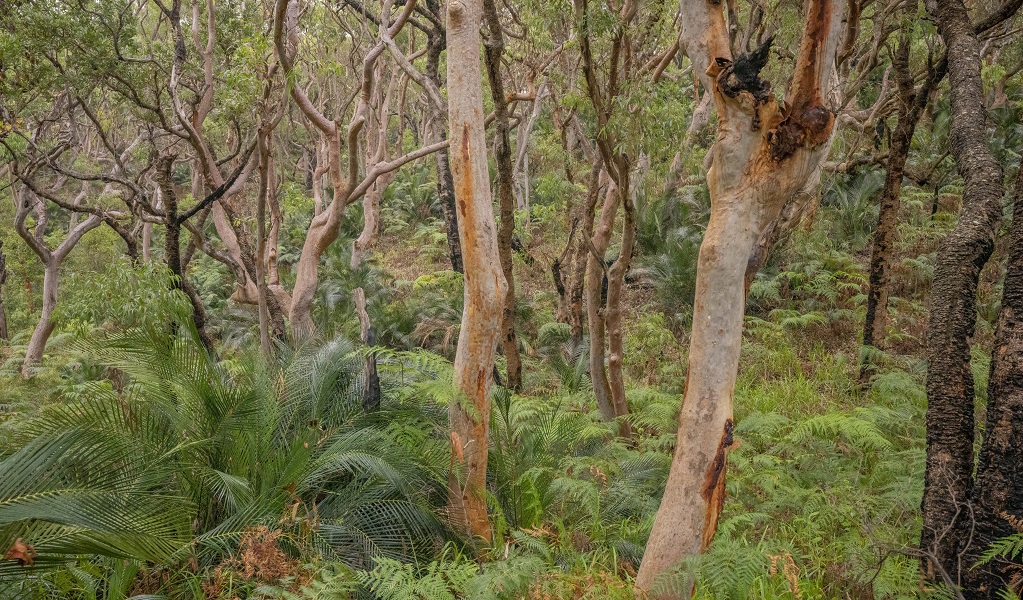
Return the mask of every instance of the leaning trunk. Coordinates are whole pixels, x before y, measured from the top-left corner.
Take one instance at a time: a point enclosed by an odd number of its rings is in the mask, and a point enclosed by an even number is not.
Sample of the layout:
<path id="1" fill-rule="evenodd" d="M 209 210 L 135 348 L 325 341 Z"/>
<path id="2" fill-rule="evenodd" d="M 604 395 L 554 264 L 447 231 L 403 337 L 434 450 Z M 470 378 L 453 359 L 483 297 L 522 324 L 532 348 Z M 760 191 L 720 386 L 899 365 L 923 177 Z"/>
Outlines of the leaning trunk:
<path id="1" fill-rule="evenodd" d="M 489 541 L 491 536 L 486 503 L 486 476 L 490 403 L 489 392 L 497 344 L 501 333 L 501 307 L 507 291 L 507 284 L 499 267 L 496 229 L 488 176 L 481 74 L 479 55 L 482 0 L 451 0 L 448 5 L 448 42 L 447 75 L 452 167 L 460 242 L 465 269 L 465 303 L 454 366 L 454 383 L 459 395 L 449 405 L 452 451 L 452 462 L 449 480 L 449 512 L 457 527 L 469 535 Z"/>
<path id="2" fill-rule="evenodd" d="M 970 525 L 966 508 L 973 484 L 974 452 L 974 384 L 971 367 L 970 341 L 977 317 L 976 296 L 980 272 L 992 253 L 996 231 L 1001 219 L 1002 176 L 1001 167 L 986 144 L 986 115 L 981 78 L 981 62 L 979 44 L 963 0 L 938 0 L 935 16 L 947 48 L 951 109 L 950 148 L 964 182 L 963 204 L 957 225 L 940 246 L 933 280 L 927 346 L 927 450 L 922 514 L 921 550 L 934 558 L 923 563 L 926 577 L 937 580 L 942 570 L 955 581 L 965 565 L 960 564 L 960 552 Z"/>
<path id="3" fill-rule="evenodd" d="M 34 369 L 41 364 L 46 344 L 55 327 L 52 317 L 53 311 L 56 307 L 58 290 L 58 279 L 61 262 L 53 256 L 44 266 L 42 309 L 39 321 L 34 329 L 27 348 L 22 368 L 22 375 L 25 379 L 30 377 Z"/>

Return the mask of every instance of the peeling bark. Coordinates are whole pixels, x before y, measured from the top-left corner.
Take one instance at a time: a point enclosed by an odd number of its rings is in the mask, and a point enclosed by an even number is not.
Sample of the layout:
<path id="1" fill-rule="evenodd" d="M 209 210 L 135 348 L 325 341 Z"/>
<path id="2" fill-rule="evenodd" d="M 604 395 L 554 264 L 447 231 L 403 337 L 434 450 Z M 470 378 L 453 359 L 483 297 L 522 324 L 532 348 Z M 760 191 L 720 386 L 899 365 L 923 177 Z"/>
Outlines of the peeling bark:
<path id="1" fill-rule="evenodd" d="M 460 244 L 465 267 L 465 304 L 454 365 L 454 383 L 460 395 L 449 404 L 453 461 L 449 482 L 449 512 L 456 526 L 467 534 L 489 542 L 492 535 L 486 507 L 486 474 L 490 404 L 489 393 L 497 344 L 500 338 L 501 308 L 507 293 L 507 283 L 501 270 L 497 246 L 497 235 L 488 175 L 482 91 L 482 75 L 479 58 L 482 0 L 450 0 L 448 4 L 448 49 L 447 64 L 449 132 Z"/>
<path id="2" fill-rule="evenodd" d="M 755 248 L 789 201 L 802 190 L 818 171 L 831 137 L 835 119 L 821 88 L 834 77 L 836 50 L 844 28 L 845 3 L 834 0 L 811 0 L 806 10 L 803 38 L 783 107 L 779 104 L 767 83 L 758 77 L 767 56 L 763 49 L 732 59 L 721 4 L 703 0 L 682 0 L 682 44 L 713 97 L 719 117 L 717 139 L 711 151 L 711 166 L 707 176 L 712 203 L 710 220 L 699 252 L 689 364 L 673 460 L 667 484 L 636 580 L 636 598 L 689 598 L 692 589 L 666 591 L 658 586 L 683 559 L 701 552 L 713 537 L 723 498 L 728 449 L 732 446 L 730 420 L 742 338 L 748 265 Z"/>

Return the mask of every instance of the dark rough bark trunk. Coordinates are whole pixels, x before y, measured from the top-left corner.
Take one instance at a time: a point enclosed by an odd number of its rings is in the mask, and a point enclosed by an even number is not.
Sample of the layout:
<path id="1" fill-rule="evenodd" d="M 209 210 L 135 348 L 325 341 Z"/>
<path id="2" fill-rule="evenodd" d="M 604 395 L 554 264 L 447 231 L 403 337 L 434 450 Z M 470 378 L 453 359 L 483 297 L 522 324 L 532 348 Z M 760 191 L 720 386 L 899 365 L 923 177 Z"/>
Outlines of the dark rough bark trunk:
<path id="1" fill-rule="evenodd" d="M 501 69 L 501 61 L 504 50 L 504 41 L 500 21 L 494 0 L 483 0 L 484 19 L 487 27 L 487 38 L 484 45 L 488 78 L 495 109 L 495 139 L 497 167 L 497 190 L 499 199 L 500 221 L 497 240 L 498 252 L 503 274 L 508 284 L 503 306 L 501 343 L 507 366 L 507 387 L 516 391 L 522 391 L 522 367 L 515 327 L 515 288 L 513 270 L 512 242 L 515 226 L 515 200 L 509 116 Z"/>
<path id="2" fill-rule="evenodd" d="M 464 267 L 461 246 L 458 234 L 457 219 L 453 178 L 450 166 L 450 154 L 448 149 L 436 152 L 434 156 L 437 176 L 437 190 L 443 214 L 449 254 L 452 270 L 459 273 L 464 273 Z M 446 31 L 439 27 L 435 27 L 428 32 L 426 74 L 440 89 L 442 84 L 439 72 L 440 57 L 446 46 Z M 445 125 L 440 114 L 433 114 L 432 119 L 432 132 L 437 142 L 447 137 Z M 441 15 L 441 5 L 439 0 L 427 0 L 426 7 L 435 15 Z"/>
<path id="3" fill-rule="evenodd" d="M 160 159 L 157 168 L 157 182 L 160 187 L 166 213 L 165 261 L 175 278 L 172 287 L 185 293 L 192 306 L 192 318 L 200 341 L 209 353 L 215 356 L 214 344 L 206 328 L 207 316 L 199 294 L 185 277 L 182 268 L 180 247 L 181 223 L 178 217 L 178 204 L 171 176 L 173 157 L 165 156 Z"/>
<path id="4" fill-rule="evenodd" d="M 4 303 L 3 290 L 7 279 L 8 273 L 6 270 L 6 258 L 3 252 L 3 242 L 0 240 L 0 340 L 9 340 L 9 334 Z"/>
<path id="5" fill-rule="evenodd" d="M 971 541 L 964 553 L 968 567 L 975 564 L 984 550 L 993 542 L 1022 530 L 1023 514 L 1023 383 L 1023 180 L 1022 171 L 1017 177 L 1007 267 L 989 381 L 986 425 L 980 451 L 972 502 L 974 522 Z M 970 599 L 994 599 L 1003 597 L 1000 593 L 1023 569 L 1023 560 L 1000 557 L 983 566 L 967 571 L 964 577 L 963 594 Z"/>
<path id="6" fill-rule="evenodd" d="M 878 222 L 874 236 L 870 263 L 866 313 L 863 334 L 863 346 L 882 348 L 888 319 L 889 274 L 898 221 L 902 181 L 916 126 L 927 102 L 935 78 L 932 73 L 920 91 L 916 93 L 909 62 L 912 40 L 911 35 L 912 15 L 907 15 L 908 24 L 904 29 L 893 62 L 899 89 L 899 103 L 896 129 L 892 133 L 886 171 L 886 177 L 881 194 Z M 861 364 L 860 381 L 866 383 L 872 373 L 872 365 L 867 357 Z"/>
<path id="7" fill-rule="evenodd" d="M 927 447 L 921 549 L 935 558 L 924 560 L 924 575 L 935 580 L 941 568 L 955 580 L 968 566 L 959 554 L 969 526 L 967 505 L 973 484 L 974 408 L 974 385 L 970 361 L 970 341 L 977 317 L 976 296 L 980 272 L 993 251 L 995 233 L 1001 219 L 1002 169 L 986 144 L 986 114 L 980 74 L 981 62 L 978 40 L 962 0 L 937 0 L 934 15 L 947 48 L 951 115 L 950 145 L 959 173 L 964 180 L 963 206 L 956 226 L 940 246 L 931 294 L 928 339 L 927 397 Z"/>

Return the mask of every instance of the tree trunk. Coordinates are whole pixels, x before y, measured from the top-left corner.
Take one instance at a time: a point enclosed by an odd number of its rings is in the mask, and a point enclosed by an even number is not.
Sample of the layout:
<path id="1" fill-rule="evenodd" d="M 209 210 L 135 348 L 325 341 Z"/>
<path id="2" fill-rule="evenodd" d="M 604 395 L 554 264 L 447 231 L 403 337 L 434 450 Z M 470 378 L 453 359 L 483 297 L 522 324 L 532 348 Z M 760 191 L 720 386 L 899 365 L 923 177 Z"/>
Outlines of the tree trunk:
<path id="1" fill-rule="evenodd" d="M 1002 169 L 986 144 L 986 113 L 980 75 L 981 63 L 978 41 L 963 0 L 938 0 L 934 15 L 947 48 L 951 109 L 950 148 L 964 182 L 963 204 L 957 224 L 939 248 L 931 294 L 927 352 L 927 452 L 922 514 L 921 550 L 934 556 L 935 565 L 927 559 L 922 566 L 926 577 L 935 581 L 939 566 L 955 580 L 968 565 L 961 564 L 960 553 L 969 526 L 966 509 L 973 484 L 974 453 L 974 384 L 971 368 L 970 342 L 977 317 L 976 294 L 981 270 L 992 253 L 996 231 L 1001 219 Z"/>
<path id="2" fill-rule="evenodd" d="M 3 243 L 0 239 L 0 340 L 9 340 L 9 334 L 4 303 L 4 286 L 7 280 L 8 274 L 6 267 L 6 258 L 3 251 Z"/>
<path id="3" fill-rule="evenodd" d="M 590 253 L 590 246 L 593 235 L 596 205 L 600 197 L 602 174 L 599 159 L 596 159 L 591 170 L 586 200 L 579 208 L 580 226 L 572 276 L 569 288 L 569 319 L 573 349 L 582 347 L 584 316 L 584 301 Z"/>
<path id="4" fill-rule="evenodd" d="M 41 315 L 34 329 L 27 348 L 22 368 L 22 377 L 28 379 L 36 368 L 42 363 L 43 355 L 47 341 L 55 328 L 55 324 L 52 320 L 52 314 L 56 306 L 58 295 L 58 280 L 61 263 L 55 257 L 51 257 L 44 265 L 44 272 L 42 306 Z"/>
<path id="5" fill-rule="evenodd" d="M 481 73 L 479 58 L 482 0 L 450 0 L 448 4 L 448 54 L 447 59 L 448 105 L 453 179 L 458 217 L 458 229 L 465 269 L 465 303 L 454 366 L 454 384 L 460 394 L 449 405 L 452 449 L 452 467 L 449 479 L 449 511 L 455 525 L 468 534 L 490 542 L 491 534 L 485 498 L 490 403 L 489 393 L 496 349 L 501 333 L 501 307 L 507 292 L 507 284 L 499 267 L 496 230 L 488 175 Z"/>
<path id="6" fill-rule="evenodd" d="M 998 324 L 989 380 L 986 424 L 979 454 L 975 486 L 972 493 L 973 534 L 964 552 L 967 566 L 975 564 L 984 550 L 993 542 L 1023 530 L 1023 450 L 1023 363 L 1023 175 L 1021 170 L 1017 176 L 1008 257 Z M 1018 586 L 1018 577 L 1023 565 L 1019 558 L 999 557 L 987 564 L 967 571 L 964 577 L 963 593 L 970 600 L 1003 598 L 1000 592 L 1012 583 Z"/>
<path id="7" fill-rule="evenodd" d="M 210 354 L 215 356 L 214 342 L 206 329 L 207 316 L 200 296 L 184 275 L 181 259 L 180 238 L 182 225 L 178 215 L 178 204 L 173 184 L 171 172 L 174 160 L 174 156 L 166 155 L 159 159 L 156 170 L 156 180 L 161 189 L 161 193 L 164 203 L 166 232 L 165 237 L 165 261 L 170 271 L 175 277 L 171 287 L 183 291 L 192 306 L 192 318 L 199 340 Z"/>
<path id="8" fill-rule="evenodd" d="M 497 169 L 497 184 L 500 212 L 500 224 L 497 240 L 501 268 L 507 284 L 507 292 L 503 301 L 501 342 L 507 365 L 507 387 L 515 391 L 522 391 L 522 367 L 515 327 L 515 288 L 513 268 L 512 242 L 515 226 L 515 211 L 514 182 L 508 109 L 501 69 L 501 62 L 504 50 L 504 41 L 497 9 L 493 0 L 483 0 L 484 16 L 487 26 L 488 40 L 485 45 L 486 66 L 495 109 L 495 138 Z"/>
<path id="9" fill-rule="evenodd" d="M 911 37 L 916 8 L 916 4 L 908 4 L 905 17 L 906 21 L 893 62 L 899 89 L 899 103 L 896 127 L 891 137 L 885 180 L 881 194 L 878 222 L 874 235 L 869 272 L 867 303 L 862 346 L 883 348 L 888 317 L 889 274 L 898 221 L 902 181 L 916 126 L 927 102 L 935 78 L 931 75 L 920 91 L 916 92 L 909 62 L 912 42 Z M 860 383 L 868 383 L 872 370 L 871 360 L 865 356 L 861 364 Z"/>
<path id="10" fill-rule="evenodd" d="M 589 242 L 586 264 L 586 305 L 589 336 L 589 359 L 590 377 L 598 408 L 606 420 L 614 420 L 616 413 L 611 398 L 610 383 L 607 376 L 605 348 L 606 332 L 605 309 L 606 287 L 608 280 L 605 256 L 613 229 L 620 196 L 616 187 L 611 183 L 607 188 L 599 222 Z"/>
<path id="11" fill-rule="evenodd" d="M 92 214 L 85 221 L 75 224 L 61 243 L 51 251 L 45 241 L 47 222 L 45 207 L 37 197 L 35 203 L 29 203 L 29 191 L 25 189 L 15 193 L 16 207 L 14 225 L 17 232 L 39 258 L 44 266 L 43 300 L 40 318 L 29 341 L 21 371 L 22 377 L 26 379 L 30 378 L 35 368 L 41 364 L 47 342 L 55 327 L 51 319 L 57 302 L 59 272 L 64 260 L 85 234 L 104 223 L 102 217 Z M 29 232 L 25 224 L 28 214 L 35 210 L 38 216 L 37 223 L 33 231 Z M 27 279 L 26 285 L 31 286 Z"/>
<path id="12" fill-rule="evenodd" d="M 152 245 L 152 223 L 148 222 L 143 222 L 142 231 L 142 257 L 144 262 L 150 262 L 152 259 L 151 249 Z"/>
<path id="13" fill-rule="evenodd" d="M 454 184 L 451 170 L 450 159 L 451 154 L 448 148 L 434 154 L 437 179 L 437 191 L 444 219 L 449 258 L 452 270 L 459 273 L 464 273 L 463 256 L 458 232 L 457 213 L 455 202 Z M 438 24 L 428 32 L 426 74 L 440 90 L 442 82 L 439 73 L 440 57 L 446 45 L 446 33 Z M 447 138 L 443 115 L 436 111 L 431 116 L 431 132 L 437 142 Z M 440 15 L 440 0 L 426 0 L 427 7 L 433 14 Z M 432 103 L 427 104 L 432 107 Z"/>
<path id="14" fill-rule="evenodd" d="M 354 273 L 361 269 L 375 244 L 379 227 L 379 216 L 380 202 L 385 189 L 392 177 L 385 176 L 372 185 L 363 198 L 364 214 L 364 224 L 362 232 L 353 245 L 350 269 Z M 381 391 L 375 352 L 367 352 L 364 363 L 363 409 L 369 412 L 379 409 L 381 400 Z M 353 295 L 360 324 L 360 339 L 368 348 L 376 345 L 376 338 L 368 310 L 365 290 L 360 286 L 354 290 Z"/>
<path id="15" fill-rule="evenodd" d="M 260 345 L 264 357 L 269 358 L 271 353 L 270 331 L 268 303 L 269 294 L 267 289 L 265 267 L 266 245 L 267 245 L 265 221 L 267 200 L 269 193 L 270 150 L 267 144 L 269 132 L 264 123 L 260 123 L 260 130 L 257 134 L 257 148 L 259 164 L 259 190 L 257 200 L 256 220 L 257 224 L 257 250 L 255 262 L 257 293 L 257 305 L 259 325 Z"/>
<path id="16" fill-rule="evenodd" d="M 689 364 L 673 460 L 661 505 L 657 513 L 635 585 L 636 598 L 690 598 L 692 586 L 665 589 L 662 582 L 681 561 L 703 551 L 713 539 L 725 497 L 725 476 L 728 452 L 733 446 L 732 404 L 742 339 L 748 265 L 752 251 L 792 197 L 803 189 L 820 167 L 836 121 L 831 107 L 825 105 L 822 90 L 835 76 L 835 55 L 844 25 L 845 3 L 834 0 L 812 0 L 807 4 L 800 49 L 783 106 L 779 104 L 766 81 L 732 70 L 741 61 L 757 70 L 764 65 L 752 63 L 756 54 L 766 59 L 766 47 L 732 61 L 721 5 L 701 0 L 683 0 L 682 44 L 698 72 L 706 68 L 704 84 L 713 95 L 718 115 L 718 138 L 711 151 L 711 167 L 707 175 L 712 206 L 710 220 L 699 252 Z"/>
<path id="17" fill-rule="evenodd" d="M 628 169 L 621 169 L 617 190 L 623 210 L 622 242 L 620 254 L 608 271 L 608 287 L 605 317 L 608 341 L 608 361 L 607 370 L 611 405 L 616 418 L 628 415 L 628 406 L 626 398 L 623 368 L 624 348 L 624 334 L 622 326 L 622 306 L 626 275 L 630 266 L 636 235 L 635 208 Z M 626 420 L 619 420 L 619 432 L 622 437 L 631 437 L 632 431 L 630 423 Z"/>

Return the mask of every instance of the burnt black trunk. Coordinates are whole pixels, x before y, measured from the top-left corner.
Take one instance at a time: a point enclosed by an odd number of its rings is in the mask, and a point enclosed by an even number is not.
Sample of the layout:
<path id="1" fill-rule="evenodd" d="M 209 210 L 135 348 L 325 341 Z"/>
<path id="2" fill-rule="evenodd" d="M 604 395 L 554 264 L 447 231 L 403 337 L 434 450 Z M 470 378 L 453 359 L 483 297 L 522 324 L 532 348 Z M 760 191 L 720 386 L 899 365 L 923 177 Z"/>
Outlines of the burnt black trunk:
<path id="1" fill-rule="evenodd" d="M 458 232 L 453 179 L 450 167 L 449 153 L 446 148 L 434 154 L 437 178 L 437 190 L 443 214 L 450 261 L 453 272 L 464 273 L 462 254 Z M 446 46 L 445 30 L 436 26 L 428 31 L 426 74 L 440 89 L 442 84 L 439 72 L 440 56 Z M 436 111 L 432 128 L 434 135 L 438 141 L 446 138 L 446 123 L 438 122 L 443 115 Z M 441 15 L 440 0 L 426 0 L 427 9 L 435 15 Z"/>
<path id="2" fill-rule="evenodd" d="M 889 275 L 898 222 L 902 181 L 916 126 L 938 77 L 933 69 L 919 91 L 915 90 L 914 80 L 910 68 L 910 51 L 912 44 L 913 17 L 916 9 L 916 4 L 909 4 L 906 20 L 893 61 L 899 92 L 899 103 L 896 128 L 891 134 L 885 181 L 881 194 L 878 222 L 874 235 L 871 256 L 867 302 L 862 344 L 866 347 L 883 348 L 888 316 Z M 863 384 L 868 381 L 873 369 L 870 359 L 865 356 L 861 366 L 860 379 Z"/>
<path id="3" fill-rule="evenodd" d="M 963 552 L 971 567 L 992 542 L 1023 530 L 1023 177 L 1017 176 L 1012 225 L 1002 301 L 989 379 L 987 414 L 972 498 L 973 534 Z M 964 576 L 963 594 L 970 599 L 991 599 L 1002 598 L 1001 592 L 1023 574 L 1023 560 L 1001 557 L 969 571 Z"/>
<path id="4" fill-rule="evenodd" d="M 173 157 L 166 156 L 161 158 L 157 168 L 157 182 L 160 186 L 164 202 L 166 232 L 165 239 L 165 262 L 175 278 L 171 288 L 181 290 L 189 300 L 192 307 L 192 318 L 200 341 L 212 356 L 216 356 L 212 339 L 206 329 L 207 316 L 199 294 L 185 277 L 183 272 L 180 248 L 180 237 L 182 224 L 178 214 L 178 204 L 171 176 L 171 169 L 173 165 Z"/>
<path id="5" fill-rule="evenodd" d="M 958 553 L 968 535 L 968 503 L 973 488 L 974 444 L 974 384 L 970 362 L 970 342 L 977 317 L 976 297 L 980 272 L 992 253 L 996 231 L 1001 219 L 1002 169 L 986 144 L 986 112 L 980 75 L 981 63 L 978 40 L 963 0 L 938 0 L 934 15 L 947 48 L 952 118 L 950 132 L 951 151 L 964 182 L 963 206 L 956 226 L 940 246 L 932 289 L 927 347 L 927 451 L 924 494 L 922 502 L 923 524 L 920 549 L 931 558 L 924 559 L 924 575 L 938 581 L 942 570 L 955 582 L 968 567 Z"/>
<path id="6" fill-rule="evenodd" d="M 513 192 L 512 153 L 510 141 L 510 125 L 501 67 L 504 44 L 500 21 L 494 0 L 484 0 L 484 19 L 486 23 L 485 62 L 495 110 L 495 140 L 497 168 L 497 191 L 499 199 L 500 219 L 497 243 L 501 268 L 508 285 L 503 307 L 501 344 L 507 365 L 508 387 L 515 391 L 522 391 L 522 367 L 515 327 L 515 289 L 512 252 L 513 248 L 515 199 Z"/>

